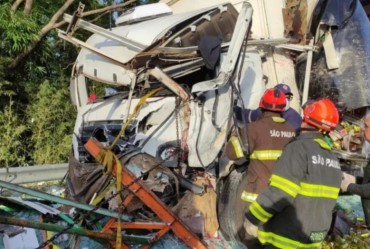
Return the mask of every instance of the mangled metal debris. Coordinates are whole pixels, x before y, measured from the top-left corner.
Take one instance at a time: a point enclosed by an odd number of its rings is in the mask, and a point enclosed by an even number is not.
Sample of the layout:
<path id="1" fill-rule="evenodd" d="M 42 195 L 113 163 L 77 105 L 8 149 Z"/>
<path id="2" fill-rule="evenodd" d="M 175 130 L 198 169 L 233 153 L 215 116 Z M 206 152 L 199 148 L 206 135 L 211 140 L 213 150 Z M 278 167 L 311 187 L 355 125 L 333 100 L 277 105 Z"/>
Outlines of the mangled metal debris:
<path id="1" fill-rule="evenodd" d="M 107 30 L 80 19 L 83 8 L 79 7 L 74 16 L 65 15 L 63 19 L 71 24 L 67 30 L 58 32 L 60 37 L 82 48 L 74 66 L 71 79 L 71 97 L 78 111 L 73 137 L 73 148 L 69 162 L 69 174 L 67 178 L 67 197 L 75 200 L 67 204 L 88 212 L 99 211 L 101 215 L 112 218 L 122 217 L 120 221 L 113 219 L 103 225 L 102 233 L 109 233 L 110 246 L 121 245 L 117 241 L 120 227 L 125 238 L 121 247 L 126 248 L 135 245 L 129 238 L 142 237 L 150 244 L 168 235 L 169 229 L 186 244 L 196 248 L 203 248 L 208 245 L 202 239 L 217 236 L 219 229 L 231 240 L 241 240 L 244 204 L 239 195 L 244 187 L 243 183 L 247 173 L 245 162 L 238 164 L 224 157 L 223 148 L 233 127 L 237 129 L 245 124 L 234 115 L 234 107 L 255 109 L 265 89 L 281 82 L 287 83 L 293 90 L 295 96 L 302 96 L 293 101 L 294 107 L 299 108 L 301 102 L 328 93 L 345 97 L 347 108 L 360 108 L 360 114 L 366 109 L 367 84 L 368 62 L 364 62 L 355 77 L 349 73 L 344 59 L 336 60 L 336 55 L 346 55 L 343 51 L 351 51 L 339 38 L 346 34 L 359 35 L 358 43 L 366 55 L 367 21 L 358 23 L 365 18 L 358 5 L 350 6 L 350 0 L 340 2 L 342 12 L 333 11 L 334 0 L 324 6 L 321 1 L 271 1 L 268 7 L 264 1 L 251 1 L 255 10 L 246 2 L 241 2 L 237 11 L 234 4 L 228 3 L 212 4 L 202 9 L 194 10 L 193 1 L 184 0 L 175 2 L 171 12 L 168 8 L 144 15 L 141 11 L 157 5 L 138 7 L 125 13 L 117 23 L 118 27 Z M 337 148 L 344 160 L 350 158 L 356 164 L 362 164 L 363 157 L 351 153 L 360 150 L 354 132 L 343 133 L 339 130 L 331 134 L 335 143 L 351 133 L 353 137 L 347 137 L 346 153 L 342 151 L 342 143 Z M 358 83 L 362 96 L 353 102 L 346 89 L 351 86 L 343 83 L 360 76 Z M 86 42 L 72 36 L 80 28 L 94 33 Z M 316 91 L 322 77 L 331 77 L 330 86 Z M 348 114 L 344 115 L 352 127 L 357 127 L 359 118 Z M 182 9 L 188 3 L 192 11 L 183 13 L 175 10 L 180 1 Z M 256 25 L 251 27 L 253 11 Z M 96 205 L 96 209 L 79 202 Z M 330 16 L 338 17 L 333 24 Z M 326 73 L 321 75 L 320 70 L 325 67 Z M 101 205 L 111 210 L 101 209 Z"/>

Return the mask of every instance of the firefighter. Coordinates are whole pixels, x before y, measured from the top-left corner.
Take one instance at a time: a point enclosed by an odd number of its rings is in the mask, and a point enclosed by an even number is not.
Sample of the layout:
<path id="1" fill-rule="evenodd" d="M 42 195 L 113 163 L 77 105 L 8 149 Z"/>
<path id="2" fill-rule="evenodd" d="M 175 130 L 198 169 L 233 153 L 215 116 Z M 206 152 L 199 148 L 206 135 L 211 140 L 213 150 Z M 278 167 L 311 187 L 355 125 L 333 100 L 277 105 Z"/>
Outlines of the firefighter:
<path id="1" fill-rule="evenodd" d="M 246 129 L 249 153 L 249 160 L 246 189 L 243 192 L 241 198 L 248 203 L 246 203 L 247 209 L 252 201 L 254 201 L 259 193 L 268 186 L 269 179 L 276 162 L 277 158 L 281 155 L 283 147 L 295 136 L 295 130 L 285 119 L 281 117 L 281 113 L 285 110 L 287 100 L 284 92 L 278 89 L 272 88 L 267 90 L 266 90 L 260 101 L 259 106 L 262 113 L 260 118 L 256 121 L 247 124 Z M 260 244 L 257 239 L 246 234 L 244 242 L 249 248 L 257 248 Z"/>
<path id="2" fill-rule="evenodd" d="M 280 83 L 273 87 L 282 91 L 283 91 L 285 95 L 287 100 L 285 109 L 281 112 L 281 116 L 289 123 L 294 127 L 297 134 L 299 133 L 300 128 L 302 120 L 302 118 L 299 112 L 298 112 L 294 109 L 290 107 L 290 103 L 294 96 L 290 88 L 287 84 Z M 237 116 L 238 120 L 243 120 L 241 116 L 242 115 L 244 116 L 244 120 L 247 122 L 247 123 L 255 121 L 259 119 L 262 113 L 261 109 L 259 108 L 253 110 L 249 109 L 244 109 L 243 111 L 240 107 L 236 106 L 235 109 Z"/>
<path id="3" fill-rule="evenodd" d="M 294 128 L 279 115 L 285 110 L 286 102 L 285 94 L 280 90 L 272 88 L 267 90 L 266 90 L 260 101 L 259 106 L 262 111 L 262 115 L 260 119 L 247 125 L 247 135 L 249 150 L 249 162 L 248 169 L 246 193 L 244 191 L 244 197 L 254 200 L 258 193 L 268 186 L 268 182 L 277 158 L 281 155 L 283 147 L 295 136 Z"/>
<path id="4" fill-rule="evenodd" d="M 334 130 L 339 121 L 338 111 L 334 104 L 328 99 L 321 99 L 308 104 L 304 109 L 300 135 L 285 146 L 284 150 L 275 167 L 268 186 L 249 207 L 247 211 L 244 226 L 248 233 L 258 237 L 259 241 L 267 248 L 282 248 L 286 249 L 301 248 L 320 248 L 323 241 L 330 227 L 333 211 L 340 189 L 342 174 L 338 159 L 331 151 L 331 147 L 325 142 L 323 133 Z"/>
<path id="5" fill-rule="evenodd" d="M 284 92 L 287 99 L 287 105 L 285 109 L 282 113 L 282 117 L 294 127 L 297 134 L 298 134 L 302 122 L 302 118 L 300 114 L 294 109 L 290 107 L 290 103 L 292 100 L 294 96 L 290 88 L 287 84 L 279 83 L 281 84 L 277 84 L 274 88 L 281 90 Z"/>

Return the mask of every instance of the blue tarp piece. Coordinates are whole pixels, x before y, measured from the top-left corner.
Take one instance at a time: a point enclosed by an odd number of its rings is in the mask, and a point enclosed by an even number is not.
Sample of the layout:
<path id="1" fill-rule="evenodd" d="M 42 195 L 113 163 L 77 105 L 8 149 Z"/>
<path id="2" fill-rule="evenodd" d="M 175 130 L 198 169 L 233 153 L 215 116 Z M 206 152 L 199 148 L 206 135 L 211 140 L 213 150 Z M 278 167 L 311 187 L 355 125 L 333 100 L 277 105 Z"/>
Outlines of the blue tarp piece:
<path id="1" fill-rule="evenodd" d="M 364 214 L 361 203 L 361 198 L 357 195 L 342 195 L 344 196 L 339 196 L 338 201 L 337 199 L 336 209 L 344 211 L 344 213 L 349 216 L 348 217 L 353 219 L 358 218 L 364 218 Z"/>

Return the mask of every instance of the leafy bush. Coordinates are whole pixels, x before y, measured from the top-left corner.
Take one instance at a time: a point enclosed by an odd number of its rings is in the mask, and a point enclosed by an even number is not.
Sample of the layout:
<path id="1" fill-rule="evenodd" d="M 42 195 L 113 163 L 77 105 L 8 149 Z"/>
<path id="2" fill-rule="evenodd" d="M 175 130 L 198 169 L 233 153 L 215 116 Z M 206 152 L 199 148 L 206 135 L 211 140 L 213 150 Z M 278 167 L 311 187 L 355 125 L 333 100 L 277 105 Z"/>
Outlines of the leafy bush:
<path id="1" fill-rule="evenodd" d="M 27 109 L 27 114 L 32 132 L 31 139 L 34 149 L 31 156 L 35 164 L 56 163 L 67 162 L 68 157 L 71 146 L 71 136 L 73 129 L 73 122 L 76 114 L 69 99 L 68 87 L 62 85 L 59 89 L 48 81 L 44 81 L 39 87 L 38 91 L 34 99 Z"/>
<path id="2" fill-rule="evenodd" d="M 24 164 L 27 155 L 26 146 L 23 142 L 22 137 L 27 129 L 27 127 L 22 123 L 24 123 L 16 114 L 14 106 L 14 101 L 10 99 L 9 104 L 2 110 L 0 112 L 0 166 L 5 167 L 9 167 L 15 165 L 20 165 Z"/>

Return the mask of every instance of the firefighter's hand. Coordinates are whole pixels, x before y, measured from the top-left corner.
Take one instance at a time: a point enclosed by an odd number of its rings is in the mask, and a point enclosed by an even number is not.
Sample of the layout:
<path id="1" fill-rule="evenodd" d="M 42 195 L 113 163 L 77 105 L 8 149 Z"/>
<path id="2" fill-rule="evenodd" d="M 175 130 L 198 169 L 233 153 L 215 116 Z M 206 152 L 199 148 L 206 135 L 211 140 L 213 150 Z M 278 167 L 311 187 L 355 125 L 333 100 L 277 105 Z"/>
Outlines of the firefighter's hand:
<path id="1" fill-rule="evenodd" d="M 354 183 L 356 183 L 356 178 L 352 175 L 348 174 L 344 172 L 343 171 L 342 175 L 341 190 L 344 192 L 346 192 L 348 188 L 349 184 Z"/>
<path id="2" fill-rule="evenodd" d="M 258 227 L 253 224 L 247 219 L 245 219 L 244 224 L 243 223 L 244 227 L 244 228 L 248 234 L 254 237 L 258 237 L 257 236 Z"/>

